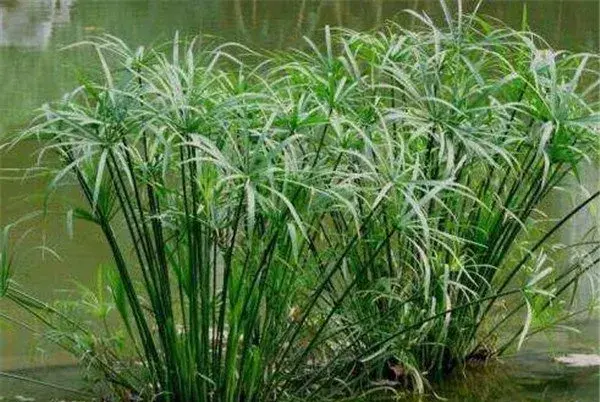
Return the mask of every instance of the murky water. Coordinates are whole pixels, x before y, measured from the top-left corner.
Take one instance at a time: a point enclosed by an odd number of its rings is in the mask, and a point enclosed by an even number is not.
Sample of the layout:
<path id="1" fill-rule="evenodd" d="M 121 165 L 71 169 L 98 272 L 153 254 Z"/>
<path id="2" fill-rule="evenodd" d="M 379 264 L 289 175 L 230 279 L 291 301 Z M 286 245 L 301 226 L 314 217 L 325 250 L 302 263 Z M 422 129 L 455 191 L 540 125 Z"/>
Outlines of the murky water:
<path id="1" fill-rule="evenodd" d="M 205 33 L 273 49 L 301 44 L 303 35 L 317 37 L 325 24 L 342 25 L 358 29 L 372 28 L 407 8 L 427 10 L 433 14 L 440 14 L 436 1 L 365 0 L 361 1 L 327 0 L 105 0 L 0 0 L 0 136 L 25 125 L 35 108 L 72 88 L 78 72 L 86 69 L 87 57 L 82 51 L 58 51 L 63 46 L 105 32 L 120 36 L 133 46 L 159 43 L 171 39 L 177 30 L 182 34 Z M 551 362 L 548 346 L 553 345 L 555 354 L 575 351 L 598 352 L 597 322 L 590 322 L 583 326 L 581 335 L 557 335 L 551 341 L 541 337 L 530 342 L 525 352 L 498 365 L 475 371 L 466 381 L 459 373 L 442 387 L 439 394 L 454 401 L 472 400 L 529 400 L 598 401 L 598 370 L 567 369 Z M 68 240 L 64 216 L 51 216 L 43 222 L 37 222 L 37 229 L 21 247 L 21 257 L 17 279 L 45 299 L 56 297 L 60 289 L 69 288 L 73 280 L 89 283 L 99 264 L 111 259 L 98 233 L 83 223 L 76 227 L 77 241 Z M 583 1 L 488 1 L 482 11 L 518 26 L 526 3 L 530 26 L 547 38 L 554 47 L 597 51 L 599 46 L 599 2 L 595 0 Z M 71 363 L 68 357 L 51 349 L 41 349 L 27 333 L 0 324 L 0 370 L 25 369 L 32 367 L 61 365 Z M 0 225 L 5 225 L 40 205 L 39 200 L 29 198 L 41 189 L 42 183 L 13 181 L 0 182 Z M 0 397 L 14 398 L 20 394 L 47 401 L 52 394 L 48 390 L 28 384 L 0 379 Z M 46 370 L 26 373 L 72 384 L 73 369 Z M 31 158 L 31 150 L 23 147 L 0 160 L 3 166 L 21 165 Z M 556 198 L 548 202 L 548 211 L 565 211 L 566 198 Z M 34 247 L 42 244 L 53 248 L 63 257 L 61 262 Z M 590 187 L 598 187 L 596 170 L 587 173 Z"/>

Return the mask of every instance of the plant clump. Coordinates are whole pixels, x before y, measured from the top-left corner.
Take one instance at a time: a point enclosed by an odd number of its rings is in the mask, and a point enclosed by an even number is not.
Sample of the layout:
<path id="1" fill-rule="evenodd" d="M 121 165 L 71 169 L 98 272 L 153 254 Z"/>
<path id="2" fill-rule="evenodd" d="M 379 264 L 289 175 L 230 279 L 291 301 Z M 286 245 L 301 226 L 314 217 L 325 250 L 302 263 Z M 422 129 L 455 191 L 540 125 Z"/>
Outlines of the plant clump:
<path id="1" fill-rule="evenodd" d="M 1 252 L 1 294 L 32 312 L 49 327 L 47 337 L 73 353 L 95 373 L 114 398 L 137 400 L 198 401 L 334 400 L 377 392 L 425 392 L 429 382 L 468 360 L 486 360 L 524 342 L 527 336 L 572 313 L 562 298 L 598 261 L 598 243 L 592 230 L 578 248 L 580 254 L 561 270 L 553 270 L 551 236 L 599 195 L 594 194 L 544 231 L 537 209 L 548 194 L 598 152 L 597 55 L 553 51 L 547 43 L 527 30 L 517 31 L 474 14 L 446 15 L 447 25 L 439 28 L 425 15 L 413 13 L 423 27 L 411 31 L 393 23 L 371 33 L 325 29 L 322 46 L 308 40 L 305 49 L 265 54 L 234 43 L 211 45 L 198 38 L 187 42 L 176 37 L 170 49 L 131 49 L 119 39 L 104 35 L 86 43 L 98 52 L 102 79 L 86 81 L 61 101 L 45 106 L 35 125 L 4 145 L 6 149 L 19 142 L 36 140 L 52 194 L 69 185 L 79 190 L 85 201 L 68 204 L 69 217 L 97 224 L 114 258 L 99 277 L 98 290 L 86 292 L 88 303 L 59 307 L 36 300 L 10 279 L 13 263 L 8 250 Z M 96 320 L 84 321 L 72 318 L 82 306 L 93 306 Z M 516 332 L 500 332 L 514 321 L 521 322 Z M 117 312 L 119 321 L 106 317 Z"/>

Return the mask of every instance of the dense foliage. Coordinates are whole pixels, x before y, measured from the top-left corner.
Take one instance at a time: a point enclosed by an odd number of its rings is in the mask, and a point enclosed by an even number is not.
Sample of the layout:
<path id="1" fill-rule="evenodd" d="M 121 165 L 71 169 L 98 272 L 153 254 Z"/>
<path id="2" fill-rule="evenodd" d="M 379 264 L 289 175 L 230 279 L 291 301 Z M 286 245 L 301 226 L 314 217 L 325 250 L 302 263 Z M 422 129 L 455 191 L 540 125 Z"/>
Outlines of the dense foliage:
<path id="1" fill-rule="evenodd" d="M 41 165 L 51 177 L 50 193 L 72 185 L 80 190 L 87 205 L 73 205 L 71 216 L 98 224 L 115 260 L 99 277 L 98 290 L 87 291 L 84 304 L 51 306 L 28 295 L 10 279 L 13 268 L 8 248 L 2 253 L 1 294 L 33 313 L 49 327 L 45 336 L 67 349 L 109 384 L 113 397 L 173 401 L 214 401 L 312 399 L 337 399 L 385 389 L 424 392 L 427 381 L 470 359 L 487 359 L 513 345 L 520 346 L 528 335 L 571 313 L 559 296 L 577 285 L 578 279 L 598 262 L 598 243 L 589 232 L 578 253 L 562 270 L 553 271 L 548 240 L 557 229 L 597 197 L 597 193 L 542 233 L 536 208 L 554 188 L 599 150 L 597 123 L 597 55 L 556 52 L 531 32 L 513 30 L 475 15 L 447 16 L 447 27 L 437 28 L 426 16 L 414 14 L 423 27 L 412 32 L 392 23 L 374 34 L 326 29 L 322 46 L 307 40 L 306 49 L 266 55 L 237 44 L 208 45 L 201 40 L 175 41 L 170 50 L 131 49 L 116 37 L 104 36 L 87 43 L 97 51 L 103 76 L 98 82 L 87 81 L 60 102 L 45 107 L 38 122 L 4 147 L 27 140 L 39 141 Z M 502 332 L 514 319 L 521 324 L 514 333 Z M 82 309 L 94 312 L 94 321 L 80 319 Z"/>

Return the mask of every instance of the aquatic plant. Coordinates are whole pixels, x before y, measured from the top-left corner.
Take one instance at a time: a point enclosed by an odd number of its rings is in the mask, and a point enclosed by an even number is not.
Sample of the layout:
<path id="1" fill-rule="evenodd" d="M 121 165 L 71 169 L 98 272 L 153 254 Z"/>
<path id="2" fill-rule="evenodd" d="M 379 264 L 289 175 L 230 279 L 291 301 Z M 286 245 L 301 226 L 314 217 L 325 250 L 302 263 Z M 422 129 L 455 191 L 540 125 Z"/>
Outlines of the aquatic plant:
<path id="1" fill-rule="evenodd" d="M 413 13 L 424 27 L 411 32 L 394 23 L 373 34 L 326 28 L 322 47 L 307 39 L 307 48 L 266 55 L 236 43 L 215 45 L 175 38 L 170 50 L 131 49 L 120 39 L 106 35 L 84 43 L 97 51 L 102 78 L 85 80 L 61 101 L 44 107 L 35 125 L 7 143 L 5 149 L 28 140 L 39 144 L 39 167 L 49 175 L 48 197 L 69 187 L 79 189 L 86 204 L 72 200 L 67 220 L 82 219 L 98 225 L 115 259 L 99 278 L 98 290 L 85 290 L 86 303 L 51 305 L 29 296 L 11 280 L 12 265 L 6 251 L 2 251 L 2 294 L 28 311 L 50 329 L 45 336 L 71 352 L 103 378 L 121 398 L 171 401 L 337 399 L 386 389 L 424 392 L 428 378 L 439 376 L 470 359 L 486 359 L 524 341 L 529 334 L 571 313 L 560 297 L 578 285 L 579 278 L 598 263 L 598 243 L 592 230 L 579 246 L 581 256 L 561 270 L 552 270 L 552 235 L 600 194 L 596 192 L 544 231 L 537 208 L 547 195 L 598 151 L 596 55 L 556 52 L 533 32 L 512 30 L 492 20 L 459 13 L 455 19 L 446 9 L 447 27 L 436 27 L 427 16 Z M 515 317 L 524 325 L 497 345 L 493 340 Z M 80 320 L 81 308 L 97 318 L 91 322 Z M 107 316 L 118 311 L 120 324 Z"/>

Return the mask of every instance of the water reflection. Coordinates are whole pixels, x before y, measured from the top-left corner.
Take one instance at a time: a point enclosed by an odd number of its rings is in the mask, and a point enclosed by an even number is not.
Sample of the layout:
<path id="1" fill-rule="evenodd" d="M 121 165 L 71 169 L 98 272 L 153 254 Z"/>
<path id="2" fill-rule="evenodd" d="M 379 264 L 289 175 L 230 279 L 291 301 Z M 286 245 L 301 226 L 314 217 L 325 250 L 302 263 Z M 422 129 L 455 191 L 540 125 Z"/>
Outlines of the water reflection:
<path id="1" fill-rule="evenodd" d="M 215 8 L 220 14 L 216 21 L 206 21 L 207 14 L 198 15 L 199 20 L 204 20 L 202 26 L 211 30 L 218 27 L 217 34 L 234 32 L 236 38 L 272 47 L 280 48 L 298 44 L 303 36 L 314 37 L 324 25 L 343 26 L 359 29 L 369 29 L 378 26 L 391 19 L 401 22 L 406 26 L 416 22 L 402 11 L 409 9 L 425 12 L 443 24 L 442 11 L 437 1 L 426 0 L 238 0 L 220 0 Z M 550 41 L 550 45 L 575 50 L 598 49 L 598 2 L 586 0 L 564 0 L 542 1 L 512 0 L 512 2 L 487 0 L 479 7 L 480 13 L 501 19 L 516 27 L 520 26 L 524 10 L 527 10 L 528 24 L 537 32 Z M 476 7 L 478 0 L 463 0 L 463 9 L 468 12 Z M 452 8 L 456 10 L 455 2 L 451 0 Z M 207 0 L 206 6 L 216 2 Z"/>
<path id="2" fill-rule="evenodd" d="M 14 46 L 19 47 L 45 49 L 50 42 L 52 31 L 54 26 L 68 23 L 70 20 L 70 12 L 72 4 L 75 0 L 0 0 L 0 47 Z"/>
<path id="3" fill-rule="evenodd" d="M 234 17 L 234 27 L 237 32 L 245 37 L 249 37 L 259 43 L 266 43 L 276 47 L 284 47 L 297 42 L 304 36 L 313 37 L 316 32 L 326 24 L 364 28 L 370 28 L 382 24 L 385 19 L 412 5 L 407 1 L 400 1 L 392 2 L 384 0 L 344 1 L 303 0 L 295 2 L 277 1 L 268 2 L 253 0 L 235 0 L 231 2 L 224 2 L 224 8 L 229 8 L 231 13 Z"/>

